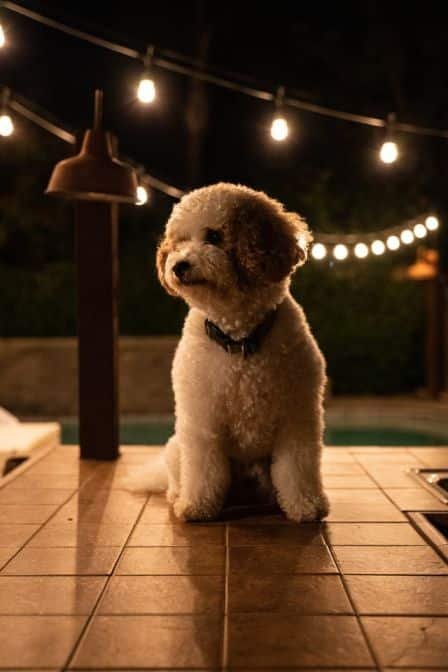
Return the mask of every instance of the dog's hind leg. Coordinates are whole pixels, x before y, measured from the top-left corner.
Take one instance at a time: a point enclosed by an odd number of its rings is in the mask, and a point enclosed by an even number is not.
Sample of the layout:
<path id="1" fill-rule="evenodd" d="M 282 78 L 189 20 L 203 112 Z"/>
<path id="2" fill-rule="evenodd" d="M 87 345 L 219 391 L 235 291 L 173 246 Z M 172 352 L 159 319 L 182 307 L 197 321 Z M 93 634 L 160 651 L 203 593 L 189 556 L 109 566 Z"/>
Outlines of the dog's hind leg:
<path id="1" fill-rule="evenodd" d="M 168 478 L 167 499 L 172 505 L 179 495 L 180 489 L 180 452 L 178 442 L 175 434 L 168 441 L 165 447 L 165 457 L 168 473 Z"/>

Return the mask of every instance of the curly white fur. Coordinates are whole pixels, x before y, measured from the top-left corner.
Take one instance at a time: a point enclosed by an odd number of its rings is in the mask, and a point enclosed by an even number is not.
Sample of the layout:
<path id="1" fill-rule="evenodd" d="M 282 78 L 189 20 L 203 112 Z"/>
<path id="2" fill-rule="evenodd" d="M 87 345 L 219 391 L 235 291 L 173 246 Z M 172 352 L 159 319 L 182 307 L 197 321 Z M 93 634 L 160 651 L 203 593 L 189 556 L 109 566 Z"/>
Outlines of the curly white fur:
<path id="1" fill-rule="evenodd" d="M 210 520 L 219 514 L 230 484 L 230 458 L 248 464 L 262 458 L 270 458 L 272 481 L 279 505 L 292 521 L 306 521 L 321 518 L 328 513 L 328 502 L 323 492 L 320 473 L 320 458 L 323 430 L 322 404 L 325 381 L 325 364 L 302 310 L 289 293 L 290 275 L 300 261 L 304 262 L 307 244 L 311 238 L 305 223 L 264 194 L 237 185 L 220 184 L 192 191 L 174 207 L 158 255 L 159 277 L 168 291 L 181 297 L 191 306 L 173 362 L 172 374 L 176 407 L 175 431 L 164 450 L 165 471 L 156 464 L 149 465 L 142 479 L 148 490 L 156 491 L 167 488 L 167 496 L 180 520 Z M 256 353 L 246 358 L 238 354 L 230 354 L 207 336 L 203 327 L 206 316 L 234 339 L 248 336 L 272 308 L 278 308 L 274 324 Z M 186 261 L 190 266 L 180 281 L 173 269 L 179 261 Z M 210 229 L 218 233 L 210 243 Z"/>

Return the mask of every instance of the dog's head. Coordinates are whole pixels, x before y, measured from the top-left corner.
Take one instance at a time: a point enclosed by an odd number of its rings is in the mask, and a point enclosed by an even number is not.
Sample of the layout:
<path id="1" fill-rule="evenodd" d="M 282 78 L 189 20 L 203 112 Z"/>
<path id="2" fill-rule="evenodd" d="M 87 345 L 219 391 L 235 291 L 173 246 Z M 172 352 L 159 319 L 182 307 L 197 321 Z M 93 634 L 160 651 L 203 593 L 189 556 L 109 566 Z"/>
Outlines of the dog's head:
<path id="1" fill-rule="evenodd" d="M 182 297 L 190 304 L 201 308 L 217 297 L 230 300 L 248 294 L 255 296 L 260 289 L 281 284 L 286 290 L 290 276 L 297 267 L 305 262 L 311 235 L 305 222 L 296 214 L 285 211 L 282 205 L 265 194 L 242 186 L 224 183 L 220 183 L 190 192 L 174 207 L 166 228 L 166 233 L 157 251 L 157 264 L 160 281 L 169 293 Z"/>

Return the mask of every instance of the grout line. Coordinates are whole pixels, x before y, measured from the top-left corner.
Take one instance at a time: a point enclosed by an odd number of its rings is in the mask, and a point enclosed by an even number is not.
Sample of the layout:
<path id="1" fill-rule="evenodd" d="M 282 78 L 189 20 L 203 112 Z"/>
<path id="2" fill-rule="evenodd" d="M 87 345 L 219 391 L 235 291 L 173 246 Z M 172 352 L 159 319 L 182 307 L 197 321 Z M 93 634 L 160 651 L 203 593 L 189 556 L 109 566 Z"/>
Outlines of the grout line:
<path id="1" fill-rule="evenodd" d="M 224 597 L 224 608 L 223 631 L 222 645 L 221 666 L 224 669 L 228 669 L 228 621 L 229 599 L 230 552 L 229 537 L 229 524 L 226 524 L 225 529 L 225 574 Z"/>
<path id="2" fill-rule="evenodd" d="M 324 527 L 322 534 L 327 546 L 328 551 L 332 559 L 338 570 L 340 579 L 342 583 L 348 600 L 353 610 L 353 614 L 356 619 L 369 652 L 376 668 L 381 672 L 383 668 L 368 637 L 365 629 L 355 604 L 352 598 L 345 579 L 345 576 L 334 553 L 331 545 L 327 537 L 326 529 Z"/>
<path id="3" fill-rule="evenodd" d="M 88 616 L 79 636 L 70 653 L 65 664 L 61 667 L 61 671 L 64 672 L 68 669 L 73 659 L 89 629 L 99 609 L 103 597 L 114 575 L 120 561 L 127 546 L 126 546 L 143 514 L 144 511 L 150 499 L 151 495 L 148 495 L 145 500 L 130 530 L 112 567 L 110 574 L 106 576 L 106 580 L 89 615 Z"/>

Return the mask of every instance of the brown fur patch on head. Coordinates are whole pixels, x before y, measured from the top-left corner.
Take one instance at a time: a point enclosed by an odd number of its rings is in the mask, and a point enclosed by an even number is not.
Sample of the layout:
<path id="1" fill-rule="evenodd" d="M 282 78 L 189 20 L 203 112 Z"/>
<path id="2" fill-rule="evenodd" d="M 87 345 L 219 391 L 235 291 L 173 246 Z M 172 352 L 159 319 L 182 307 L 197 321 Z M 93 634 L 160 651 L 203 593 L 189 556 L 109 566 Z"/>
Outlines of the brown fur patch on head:
<path id="1" fill-rule="evenodd" d="M 156 263 L 158 275 L 158 278 L 161 284 L 168 293 L 174 296 L 177 296 L 176 292 L 167 284 L 165 276 L 165 268 L 167 257 L 169 253 L 173 248 L 171 241 L 165 237 L 160 243 L 157 249 L 156 258 Z"/>
<path id="2" fill-rule="evenodd" d="M 229 222 L 232 256 L 241 284 L 274 283 L 280 281 L 292 273 L 295 268 L 305 262 L 307 254 L 307 248 L 312 238 L 305 222 L 295 213 L 286 212 L 281 204 L 262 193 L 247 189 L 241 191 L 233 206 Z"/>

